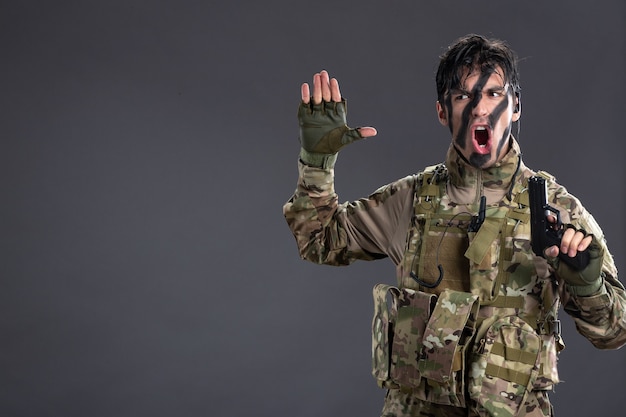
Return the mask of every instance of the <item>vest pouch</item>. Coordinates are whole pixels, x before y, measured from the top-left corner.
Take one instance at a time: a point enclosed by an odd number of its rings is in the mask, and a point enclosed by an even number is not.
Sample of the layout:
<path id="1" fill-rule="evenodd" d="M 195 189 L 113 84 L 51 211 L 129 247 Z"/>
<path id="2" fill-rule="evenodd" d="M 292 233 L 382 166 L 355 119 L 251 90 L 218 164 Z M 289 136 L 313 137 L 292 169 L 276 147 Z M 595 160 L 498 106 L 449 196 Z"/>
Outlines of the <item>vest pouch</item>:
<path id="1" fill-rule="evenodd" d="M 489 326 L 484 337 L 475 344 L 469 379 L 468 391 L 471 398 L 476 401 L 479 415 L 486 416 L 512 417 L 518 415 L 521 406 L 525 401 L 534 384 L 538 374 L 539 362 L 542 345 L 540 337 L 530 325 L 517 316 L 508 316 L 497 320 Z"/>
<path id="2" fill-rule="evenodd" d="M 470 293 L 448 290 L 444 290 L 440 295 L 436 305 L 424 331 L 422 352 L 418 364 L 418 369 L 422 377 L 427 379 L 427 383 L 430 387 L 428 400 L 435 403 L 465 407 L 465 385 L 464 368 L 467 347 L 474 334 L 477 315 L 480 305 L 477 296 Z"/>
<path id="3" fill-rule="evenodd" d="M 424 332 L 423 345 L 423 351 L 419 363 L 419 368 L 423 377 L 442 383 L 449 381 L 453 372 L 461 369 L 458 354 L 463 348 L 474 333 L 476 318 L 479 306 L 478 297 L 469 293 L 445 290 L 441 294 Z"/>
<path id="4" fill-rule="evenodd" d="M 436 301 L 435 295 L 404 288 L 400 289 L 393 286 L 378 283 L 373 289 L 374 305 L 374 315 L 372 323 L 372 373 L 379 386 L 386 388 L 414 387 L 419 385 L 421 377 L 418 370 L 418 360 L 421 350 L 424 330 Z"/>
<path id="5" fill-rule="evenodd" d="M 390 379 L 390 343 L 392 339 L 393 326 L 392 317 L 395 316 L 393 298 L 397 297 L 398 289 L 390 285 L 378 284 L 373 288 L 374 308 L 374 313 L 372 323 L 372 374 L 377 381 L 379 386 L 390 388 L 392 385 Z"/>

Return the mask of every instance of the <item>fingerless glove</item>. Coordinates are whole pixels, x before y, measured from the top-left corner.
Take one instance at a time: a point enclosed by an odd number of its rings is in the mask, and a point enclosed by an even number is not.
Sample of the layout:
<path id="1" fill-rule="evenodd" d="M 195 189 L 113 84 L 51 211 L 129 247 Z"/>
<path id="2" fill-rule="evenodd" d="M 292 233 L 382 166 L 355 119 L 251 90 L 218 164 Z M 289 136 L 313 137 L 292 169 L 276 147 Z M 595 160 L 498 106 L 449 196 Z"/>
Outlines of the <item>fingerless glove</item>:
<path id="1" fill-rule="evenodd" d="M 326 168 L 332 168 L 336 160 L 337 152 L 345 146 L 362 138 L 357 128 L 349 128 L 346 123 L 347 105 L 346 99 L 340 102 L 329 102 L 323 101 L 319 104 L 307 103 L 301 103 L 298 112 L 300 131 L 299 137 L 301 145 L 300 159 L 304 163 L 311 166 Z"/>
<path id="2" fill-rule="evenodd" d="M 603 247 L 599 244 L 594 236 L 591 243 L 588 248 L 589 254 L 589 263 L 584 269 L 577 271 L 570 267 L 564 262 L 557 257 L 548 259 L 548 263 L 555 269 L 557 275 L 563 279 L 569 292 L 575 295 L 584 296 L 588 296 L 594 294 L 599 290 L 603 283 L 602 270 L 604 251 Z"/>

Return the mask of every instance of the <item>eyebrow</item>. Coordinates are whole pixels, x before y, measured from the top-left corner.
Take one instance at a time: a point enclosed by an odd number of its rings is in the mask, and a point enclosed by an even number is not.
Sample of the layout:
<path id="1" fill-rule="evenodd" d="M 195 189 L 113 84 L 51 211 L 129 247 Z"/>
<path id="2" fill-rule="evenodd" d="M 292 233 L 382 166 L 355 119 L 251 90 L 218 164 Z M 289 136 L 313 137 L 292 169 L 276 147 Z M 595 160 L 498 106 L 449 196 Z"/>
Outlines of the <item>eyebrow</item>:
<path id="1" fill-rule="evenodd" d="M 467 94 L 471 94 L 471 91 L 467 90 L 463 88 L 451 88 L 448 93 L 451 94 L 460 94 L 458 93 Z"/>
<path id="2" fill-rule="evenodd" d="M 509 84 L 507 83 L 503 85 L 499 85 L 491 87 L 486 87 L 481 91 L 487 91 L 491 92 L 496 91 L 508 91 Z M 468 90 L 464 88 L 458 87 L 456 88 L 452 88 L 449 90 L 449 94 L 456 94 L 460 93 L 465 94 L 472 94 L 472 90 Z"/>
<path id="3" fill-rule="evenodd" d="M 495 87 L 487 88 L 488 91 L 508 91 L 509 87 L 510 86 L 508 82 L 503 85 L 499 85 Z"/>
<path id="4" fill-rule="evenodd" d="M 502 91 L 506 91 L 508 86 L 508 85 L 504 84 L 506 85 L 501 86 L 491 87 L 486 89 L 486 90 L 491 91 L 498 91 L 498 90 Z"/>

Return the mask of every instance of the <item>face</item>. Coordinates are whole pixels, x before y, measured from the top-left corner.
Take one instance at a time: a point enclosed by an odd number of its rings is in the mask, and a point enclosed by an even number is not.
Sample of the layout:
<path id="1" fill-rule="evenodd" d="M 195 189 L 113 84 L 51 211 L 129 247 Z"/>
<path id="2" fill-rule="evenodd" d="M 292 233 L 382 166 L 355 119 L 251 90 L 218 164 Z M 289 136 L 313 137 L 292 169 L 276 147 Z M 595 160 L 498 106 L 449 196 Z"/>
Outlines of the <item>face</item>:
<path id="1" fill-rule="evenodd" d="M 521 115 L 520 111 L 514 112 L 517 101 L 509 84 L 505 82 L 501 68 L 497 68 L 483 72 L 478 69 L 467 72 L 460 87 L 449 91 L 444 98 L 444 103 L 437 102 L 437 109 L 439 120 L 444 126 L 448 126 L 452 134 L 453 144 L 471 165 L 478 168 L 488 168 L 502 159 L 509 149 L 509 139 L 512 123 L 518 120 Z"/>

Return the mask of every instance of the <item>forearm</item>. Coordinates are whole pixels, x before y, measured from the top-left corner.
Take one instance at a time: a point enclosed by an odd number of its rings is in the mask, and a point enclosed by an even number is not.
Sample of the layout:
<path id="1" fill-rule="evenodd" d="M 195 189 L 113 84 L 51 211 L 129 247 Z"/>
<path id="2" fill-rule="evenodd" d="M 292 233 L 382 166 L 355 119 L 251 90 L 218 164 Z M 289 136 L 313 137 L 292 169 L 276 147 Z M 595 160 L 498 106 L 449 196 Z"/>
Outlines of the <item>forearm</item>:
<path id="1" fill-rule="evenodd" d="M 602 349 L 616 349 L 626 344 L 626 292 L 623 285 L 618 279 L 618 272 L 612 256 L 609 251 L 604 238 L 600 238 L 599 243 L 603 248 L 602 268 L 598 278 L 602 284 L 595 293 L 587 295 L 576 294 L 569 285 L 564 285 L 563 298 L 564 310 L 574 319 L 578 331 L 596 347 Z M 600 236 L 602 232 L 596 225 L 595 231 Z M 594 227 L 586 221 L 585 227 Z"/>
<path id="2" fill-rule="evenodd" d="M 626 344 L 626 292 L 620 282 L 614 277 L 610 275 L 605 275 L 603 285 L 596 295 L 584 296 L 576 296 L 568 294 L 564 294 L 564 310 L 574 319 L 578 331 L 596 347 L 602 349 L 616 349 Z"/>
<path id="3" fill-rule="evenodd" d="M 601 349 L 613 349 L 618 348 L 626 344 L 626 293 L 622 284 L 618 279 L 618 272 L 611 254 L 607 246 L 603 232 L 594 218 L 582 205 L 580 201 L 567 192 L 563 187 L 553 184 L 555 192 L 552 202 L 562 209 L 563 221 L 571 224 L 577 229 L 582 230 L 594 236 L 592 243 L 589 247 L 590 263 L 584 270 L 574 271 L 567 268 L 553 271 L 560 284 L 562 301 L 564 309 L 575 321 L 578 331 L 595 346 Z M 599 253 L 601 257 L 596 258 Z"/>
<path id="4" fill-rule="evenodd" d="M 283 206 L 283 214 L 296 240 L 301 257 L 314 263 L 334 265 L 347 265 L 353 261 L 347 254 L 348 245 L 346 232 L 342 227 L 339 218 L 344 215 L 340 213 L 337 194 L 334 189 L 334 171 L 331 167 L 326 169 L 311 167 L 299 162 L 299 176 L 296 191 L 289 201 Z"/>

